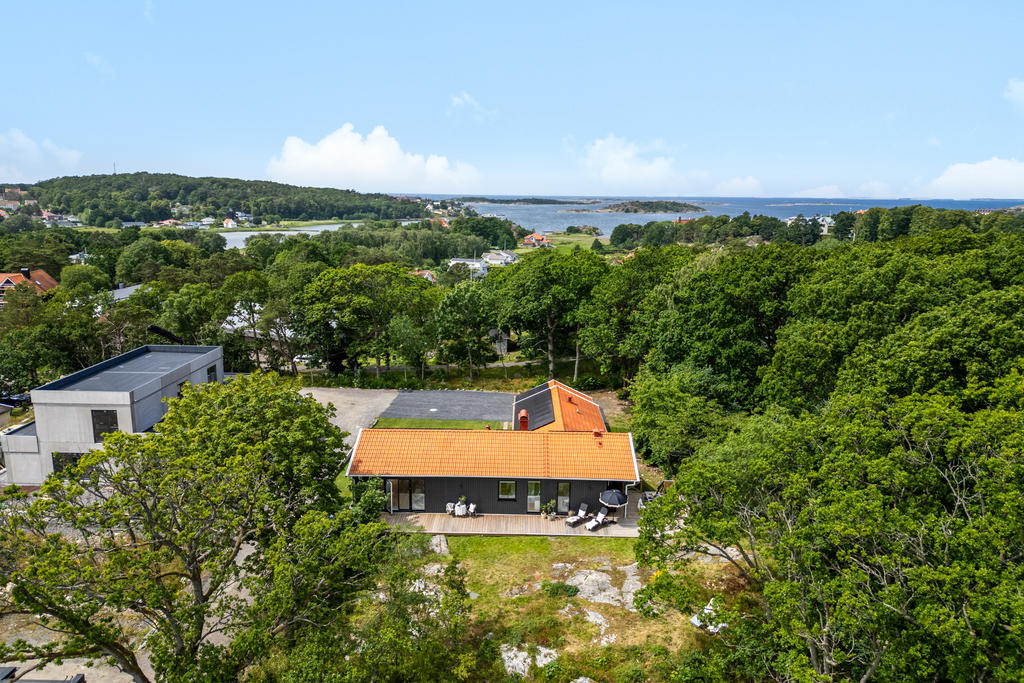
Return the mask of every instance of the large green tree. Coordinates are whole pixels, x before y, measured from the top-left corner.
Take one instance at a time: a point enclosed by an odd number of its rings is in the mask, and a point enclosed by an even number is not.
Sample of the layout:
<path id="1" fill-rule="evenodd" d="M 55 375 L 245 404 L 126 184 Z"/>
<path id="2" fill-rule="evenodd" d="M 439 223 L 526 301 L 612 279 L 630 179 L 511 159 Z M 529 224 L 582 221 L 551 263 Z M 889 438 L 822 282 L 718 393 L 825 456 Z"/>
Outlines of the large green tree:
<path id="1" fill-rule="evenodd" d="M 30 500 L 13 488 L 2 494 L 8 513 L 0 517 L 0 556 L 9 586 L 0 599 L 0 614 L 34 614 L 58 636 L 46 643 L 18 640 L 0 645 L 0 660 L 21 656 L 49 661 L 72 656 L 108 661 L 141 682 L 149 680 L 138 654 L 145 645 L 159 681 L 234 680 L 244 668 L 264 657 L 276 641 L 301 625 L 335 622 L 360 592 L 373 586 L 377 569 L 391 546 L 389 528 L 381 522 L 358 524 L 344 508 L 333 480 L 345 460 L 344 434 L 330 424 L 331 411 L 270 374 L 256 374 L 184 390 L 182 398 L 170 400 L 167 413 L 154 434 L 110 434 L 101 449 L 84 455 L 78 465 L 48 479 L 40 496 Z"/>

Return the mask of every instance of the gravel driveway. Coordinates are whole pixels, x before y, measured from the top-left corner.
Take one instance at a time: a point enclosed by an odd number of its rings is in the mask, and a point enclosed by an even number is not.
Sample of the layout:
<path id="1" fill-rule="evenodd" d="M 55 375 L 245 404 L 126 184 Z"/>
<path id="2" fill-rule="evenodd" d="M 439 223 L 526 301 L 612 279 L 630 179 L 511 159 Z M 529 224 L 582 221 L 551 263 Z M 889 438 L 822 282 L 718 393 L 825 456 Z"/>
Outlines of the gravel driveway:
<path id="1" fill-rule="evenodd" d="M 361 427 L 369 427 L 379 415 L 385 412 L 399 394 L 397 390 L 384 390 L 341 388 L 304 388 L 303 391 L 322 403 L 332 403 L 336 409 L 336 416 L 330 421 L 349 434 L 345 442 L 352 446 Z"/>

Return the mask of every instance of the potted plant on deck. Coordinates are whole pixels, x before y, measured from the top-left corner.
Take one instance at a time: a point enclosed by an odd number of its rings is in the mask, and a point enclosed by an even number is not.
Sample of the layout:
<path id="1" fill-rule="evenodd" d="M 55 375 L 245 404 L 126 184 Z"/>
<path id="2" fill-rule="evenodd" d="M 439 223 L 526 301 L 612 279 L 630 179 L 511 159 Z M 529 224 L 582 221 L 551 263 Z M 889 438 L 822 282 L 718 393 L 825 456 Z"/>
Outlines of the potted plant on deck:
<path id="1" fill-rule="evenodd" d="M 542 505 L 541 510 L 542 516 L 547 519 L 552 520 L 556 519 L 557 516 L 555 510 L 556 504 L 556 500 L 550 500 L 549 502 Z"/>

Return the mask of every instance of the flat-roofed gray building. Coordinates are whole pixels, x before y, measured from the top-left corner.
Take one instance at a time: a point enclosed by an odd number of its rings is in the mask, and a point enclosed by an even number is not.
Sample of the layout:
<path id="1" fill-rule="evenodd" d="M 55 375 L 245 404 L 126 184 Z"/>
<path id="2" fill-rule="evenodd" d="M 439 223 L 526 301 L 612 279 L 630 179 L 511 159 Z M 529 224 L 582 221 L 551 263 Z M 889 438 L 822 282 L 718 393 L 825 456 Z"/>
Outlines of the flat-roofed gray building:
<path id="1" fill-rule="evenodd" d="M 0 485 L 39 486 L 50 473 L 78 460 L 82 454 L 100 447 L 103 434 L 118 431 L 141 433 L 151 429 L 162 418 L 166 408 L 164 399 L 178 396 L 183 383 L 197 384 L 223 380 L 223 354 L 220 346 L 147 345 L 133 350 L 35 389 L 31 392 L 35 421 L 0 434 L 5 469 L 0 469 Z"/>

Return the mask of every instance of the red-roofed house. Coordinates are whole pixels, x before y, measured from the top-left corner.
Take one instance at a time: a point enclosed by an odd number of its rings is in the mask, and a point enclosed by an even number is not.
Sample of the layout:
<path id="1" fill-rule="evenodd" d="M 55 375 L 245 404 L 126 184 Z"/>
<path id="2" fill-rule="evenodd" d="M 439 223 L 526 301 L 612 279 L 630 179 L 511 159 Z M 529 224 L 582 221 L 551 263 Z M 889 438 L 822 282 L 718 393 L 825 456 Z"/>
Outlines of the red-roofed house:
<path id="1" fill-rule="evenodd" d="M 44 270 L 31 270 L 23 267 L 19 273 L 0 273 L 0 307 L 3 307 L 4 297 L 7 291 L 21 285 L 26 285 L 34 289 L 37 294 L 42 294 L 56 288 L 59 284 Z"/>
<path id="2" fill-rule="evenodd" d="M 359 479 L 377 477 L 384 479 L 391 511 L 439 513 L 461 498 L 476 504 L 482 514 L 523 514 L 540 513 L 542 505 L 554 501 L 556 512 L 564 514 L 586 502 L 592 511 L 601 508 L 600 497 L 608 488 L 626 492 L 641 482 L 631 433 L 607 433 L 601 409 L 590 397 L 554 380 L 518 395 L 513 402 L 514 429 L 364 429 L 359 433 L 346 474 Z"/>
<path id="3" fill-rule="evenodd" d="M 530 234 L 525 237 L 522 243 L 523 246 L 532 247 L 552 247 L 550 240 L 545 236 L 536 232 Z"/>

